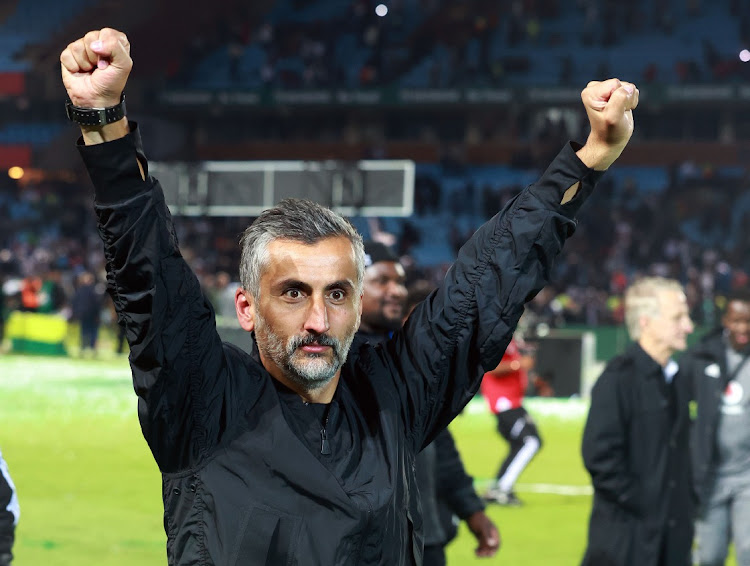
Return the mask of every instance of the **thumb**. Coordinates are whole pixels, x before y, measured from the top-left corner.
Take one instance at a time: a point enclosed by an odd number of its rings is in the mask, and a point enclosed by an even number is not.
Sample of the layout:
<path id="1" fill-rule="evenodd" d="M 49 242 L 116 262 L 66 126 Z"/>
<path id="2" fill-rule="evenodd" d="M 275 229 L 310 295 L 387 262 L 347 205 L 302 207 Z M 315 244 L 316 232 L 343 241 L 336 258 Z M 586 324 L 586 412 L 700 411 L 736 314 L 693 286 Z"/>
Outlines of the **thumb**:
<path id="1" fill-rule="evenodd" d="M 105 69 L 111 65 L 116 68 L 129 72 L 132 67 L 132 61 L 130 57 L 130 44 L 125 34 L 116 30 L 109 28 L 104 28 L 99 33 L 99 37 L 91 42 L 89 48 L 98 56 L 97 68 L 101 70 Z"/>

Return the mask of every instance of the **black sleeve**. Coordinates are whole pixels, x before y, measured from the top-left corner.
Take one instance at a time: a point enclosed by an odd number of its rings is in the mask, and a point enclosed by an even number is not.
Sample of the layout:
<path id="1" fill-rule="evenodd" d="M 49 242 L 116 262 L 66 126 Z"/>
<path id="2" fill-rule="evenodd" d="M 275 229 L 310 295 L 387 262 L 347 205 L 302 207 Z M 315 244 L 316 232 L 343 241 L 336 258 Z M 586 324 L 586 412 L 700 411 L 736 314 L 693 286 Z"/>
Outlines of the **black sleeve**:
<path id="1" fill-rule="evenodd" d="M 484 372 L 498 365 L 526 304 L 548 283 L 555 258 L 561 251 L 564 242 L 574 231 L 576 214 L 602 173 L 587 168 L 578 158 L 572 145 L 567 144 L 537 183 L 525 189 L 492 219 L 481 227 L 463 247 L 440 287 L 416 308 L 405 325 L 385 347 L 392 364 L 391 373 L 396 381 L 407 431 L 417 450 L 429 443 L 435 435 L 453 419 L 476 393 Z M 576 196 L 565 204 L 561 204 L 565 192 L 574 185 L 580 186 Z"/>
<path id="2" fill-rule="evenodd" d="M 466 471 L 450 431 L 446 428 L 437 435 L 434 442 L 436 448 L 437 470 L 437 488 L 439 500 L 447 505 L 450 510 L 463 520 L 476 512 L 484 509 L 485 505 L 473 488 L 473 479 Z"/>
<path id="3" fill-rule="evenodd" d="M 137 128 L 127 136 L 111 142 L 78 147 L 95 187 L 97 216 L 106 260 L 108 290 L 114 302 L 120 323 L 124 324 L 130 349 L 130 362 L 135 390 L 139 398 L 139 415 L 144 435 L 162 471 L 173 471 L 193 466 L 217 444 L 234 412 L 237 395 L 230 395 L 230 375 L 221 341 L 215 327 L 214 310 L 202 293 L 198 280 L 181 256 L 171 217 L 158 181 L 149 176 Z M 139 161 L 147 173 L 144 181 L 138 167 Z"/>

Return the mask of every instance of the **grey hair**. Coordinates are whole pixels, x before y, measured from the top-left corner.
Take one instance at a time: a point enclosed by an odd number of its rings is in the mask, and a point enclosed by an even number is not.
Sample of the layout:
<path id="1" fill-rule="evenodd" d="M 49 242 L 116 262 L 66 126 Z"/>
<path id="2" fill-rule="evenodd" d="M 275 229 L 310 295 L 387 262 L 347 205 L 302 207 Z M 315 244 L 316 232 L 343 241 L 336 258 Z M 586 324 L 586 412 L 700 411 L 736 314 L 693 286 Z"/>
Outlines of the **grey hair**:
<path id="1" fill-rule="evenodd" d="M 242 287 L 256 299 L 260 297 L 260 279 L 269 259 L 268 245 L 279 238 L 311 245 L 328 238 L 337 237 L 344 237 L 351 241 L 357 273 L 357 292 L 362 293 L 365 266 L 363 239 L 350 222 L 337 213 L 319 204 L 305 199 L 288 198 L 281 201 L 274 207 L 266 210 L 246 229 L 240 240 L 241 249 L 240 280 Z"/>
<path id="2" fill-rule="evenodd" d="M 639 340 L 641 334 L 640 319 L 645 316 L 653 318 L 659 315 L 660 308 L 659 293 L 663 291 L 671 291 L 684 292 L 683 286 L 677 280 L 660 277 L 643 277 L 629 286 L 625 293 L 625 321 L 630 338 L 635 341 Z"/>

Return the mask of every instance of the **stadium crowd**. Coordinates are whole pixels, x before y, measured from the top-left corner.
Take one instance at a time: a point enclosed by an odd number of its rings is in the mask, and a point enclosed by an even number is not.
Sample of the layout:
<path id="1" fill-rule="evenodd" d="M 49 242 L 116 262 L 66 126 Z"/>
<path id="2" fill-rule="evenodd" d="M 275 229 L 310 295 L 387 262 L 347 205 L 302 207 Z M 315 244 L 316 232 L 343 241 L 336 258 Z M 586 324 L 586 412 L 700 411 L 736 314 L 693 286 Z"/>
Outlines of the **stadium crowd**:
<path id="1" fill-rule="evenodd" d="M 165 68 L 154 69 L 148 60 L 138 60 L 144 73 L 167 73 L 171 85 L 212 88 L 269 86 L 287 88 L 387 85 L 443 88 L 471 84 L 579 84 L 578 74 L 601 75 L 618 48 L 635 43 L 654 60 L 634 56 L 641 67 L 630 70 L 644 82 L 723 82 L 739 80 L 745 72 L 728 45 L 750 39 L 750 10 L 747 3 L 732 0 L 718 5 L 694 0 L 620 3 L 590 0 L 567 4 L 552 0 L 454 3 L 441 0 L 398 0 L 387 3 L 388 15 L 377 16 L 374 0 L 288 0 L 253 4 L 225 2 L 196 33 L 185 31 Z M 742 190 L 748 185 L 744 172 L 684 161 L 656 173 L 665 181 L 646 187 L 639 175 L 609 176 L 588 206 L 597 209 L 582 219 L 579 229 L 592 237 L 574 239 L 558 267 L 554 286 L 544 290 L 531 307 L 552 325 L 617 323 L 622 319 L 621 296 L 626 284 L 641 272 L 672 276 L 685 283 L 694 319 L 700 324 L 714 323 L 718 297 L 746 282 L 750 271 L 744 227 L 750 204 Z M 410 279 L 439 280 L 447 262 L 498 201 L 505 202 L 521 188 L 515 176 L 487 180 L 463 156 L 464 145 L 492 139 L 523 140 L 529 147 L 556 146 L 566 139 L 580 139 L 584 115 L 545 116 L 522 108 L 467 114 L 454 110 L 438 125 L 430 113 L 353 113 L 342 121 L 331 111 L 284 118 L 278 113 L 231 117 L 233 128 L 218 119 L 213 132 L 194 122 L 185 155 L 170 158 L 189 158 L 201 144 L 242 142 L 242 136 L 268 140 L 368 139 L 367 158 L 387 155 L 379 144 L 386 139 L 429 139 L 441 144 L 442 163 L 418 164 L 413 218 L 383 220 L 383 229 L 409 269 Z M 60 311 L 70 317 L 79 274 L 90 271 L 103 286 L 104 261 L 91 226 L 87 190 L 79 180 L 2 180 L 0 192 L 0 274 L 3 284 L 3 312 L 18 308 Z M 228 282 L 237 280 L 236 242 L 247 218 L 176 218 L 183 249 L 210 295 L 219 297 Z M 684 122 L 642 119 L 638 133 L 644 140 L 665 135 L 678 140 L 686 131 L 719 140 L 722 128 L 702 132 L 689 122 L 700 113 L 675 111 Z M 722 35 L 702 36 L 679 54 L 657 47 L 665 37 L 678 42 L 697 29 L 708 30 L 722 21 Z M 511 169 L 536 170 L 552 156 L 519 152 L 512 157 Z M 24 281 L 43 299 L 51 297 L 48 288 L 58 289 L 54 299 L 22 304 Z M 537 52 L 554 50 L 553 73 L 536 58 Z M 435 223 L 449 227 L 445 238 L 434 238 Z M 425 250 L 424 242 L 438 242 L 441 252 Z M 66 208 L 59 207 L 60 191 L 66 192 Z M 529 61 L 520 61 L 516 51 L 528 54 Z M 233 315 L 227 308 L 217 307 L 220 315 Z M 105 301 L 103 321 L 111 318 Z M 575 64 L 564 53 L 576 53 Z M 146 35 L 138 24 L 135 34 Z"/>
<path id="2" fill-rule="evenodd" d="M 675 37 L 702 29 L 715 13 L 716 6 L 700 1 L 619 2 L 590 0 L 566 3 L 555 0 L 521 1 L 517 0 L 454 2 L 447 0 L 400 0 L 389 2 L 382 16 L 376 13 L 374 0 L 327 2 L 316 0 L 293 0 L 274 3 L 268 14 L 259 9 L 236 8 L 194 37 L 187 45 L 171 79 L 177 85 L 216 88 L 292 88 L 369 87 L 402 84 L 410 86 L 441 88 L 471 85 L 536 84 L 576 84 L 583 72 L 608 76 L 609 59 L 606 49 L 634 42 L 653 53 L 634 68 L 637 78 L 647 83 L 666 79 L 694 83 L 738 80 L 746 74 L 740 62 L 723 49 L 733 37 L 750 38 L 750 12 L 745 3 L 733 0 L 725 8 L 730 19 L 722 37 L 705 37 L 692 48 L 669 54 L 657 51 L 659 37 Z M 553 61 L 545 61 L 539 49 L 554 49 Z M 260 74 L 248 72 L 253 66 L 261 68 Z M 557 72 L 547 74 L 551 62 Z"/>
<path id="3" fill-rule="evenodd" d="M 642 191 L 634 177 L 606 177 L 589 203 L 577 229 L 586 236 L 573 239 L 557 266 L 553 285 L 545 289 L 530 306 L 537 316 L 552 326 L 580 323 L 595 326 L 622 322 L 622 292 L 628 283 L 641 273 L 675 277 L 685 285 L 694 321 L 708 326 L 716 322 L 716 312 L 728 291 L 747 284 L 750 271 L 746 225 L 750 209 L 746 177 L 737 171 L 723 172 L 686 163 L 668 170 L 666 186 L 656 191 Z M 89 219 L 92 211 L 87 199 L 89 188 L 81 183 L 45 181 L 22 184 L 6 179 L 0 192 L 0 216 L 8 220 L 0 225 L 0 274 L 2 281 L 4 310 L 16 309 L 62 312 L 70 318 L 78 277 L 86 271 L 95 274 L 103 294 L 104 259 Z M 484 218 L 480 212 L 507 201 L 522 188 L 517 184 L 475 186 L 469 174 L 464 185 L 447 190 L 431 170 L 417 178 L 415 214 L 409 219 L 383 219 L 387 231 L 359 222 L 373 236 L 393 244 L 407 270 L 409 281 L 422 279 L 437 283 L 444 275 L 445 261 L 431 262 L 429 254 L 420 254 L 420 244 L 441 239 L 430 233 L 436 219 L 449 225 L 443 257 L 452 255 Z M 220 316 L 234 317 L 232 300 L 222 300 L 222 291 L 238 278 L 237 240 L 248 219 L 243 217 L 176 217 L 176 225 L 183 252 L 200 277 Z M 102 302 L 103 321 L 112 320 L 108 302 Z M 59 207 L 60 194 L 66 194 L 66 207 Z M 27 290 L 35 286 L 37 299 Z"/>

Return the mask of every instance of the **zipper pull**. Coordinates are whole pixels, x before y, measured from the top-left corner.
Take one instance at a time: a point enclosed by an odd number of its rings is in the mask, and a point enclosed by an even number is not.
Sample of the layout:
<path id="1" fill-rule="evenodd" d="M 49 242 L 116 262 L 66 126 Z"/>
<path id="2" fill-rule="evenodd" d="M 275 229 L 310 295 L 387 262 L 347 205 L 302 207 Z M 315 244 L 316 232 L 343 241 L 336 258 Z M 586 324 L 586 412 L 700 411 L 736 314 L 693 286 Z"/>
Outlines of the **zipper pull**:
<path id="1" fill-rule="evenodd" d="M 321 455 L 330 455 L 331 451 L 327 437 L 326 428 L 322 427 L 320 431 L 321 437 Z"/>

